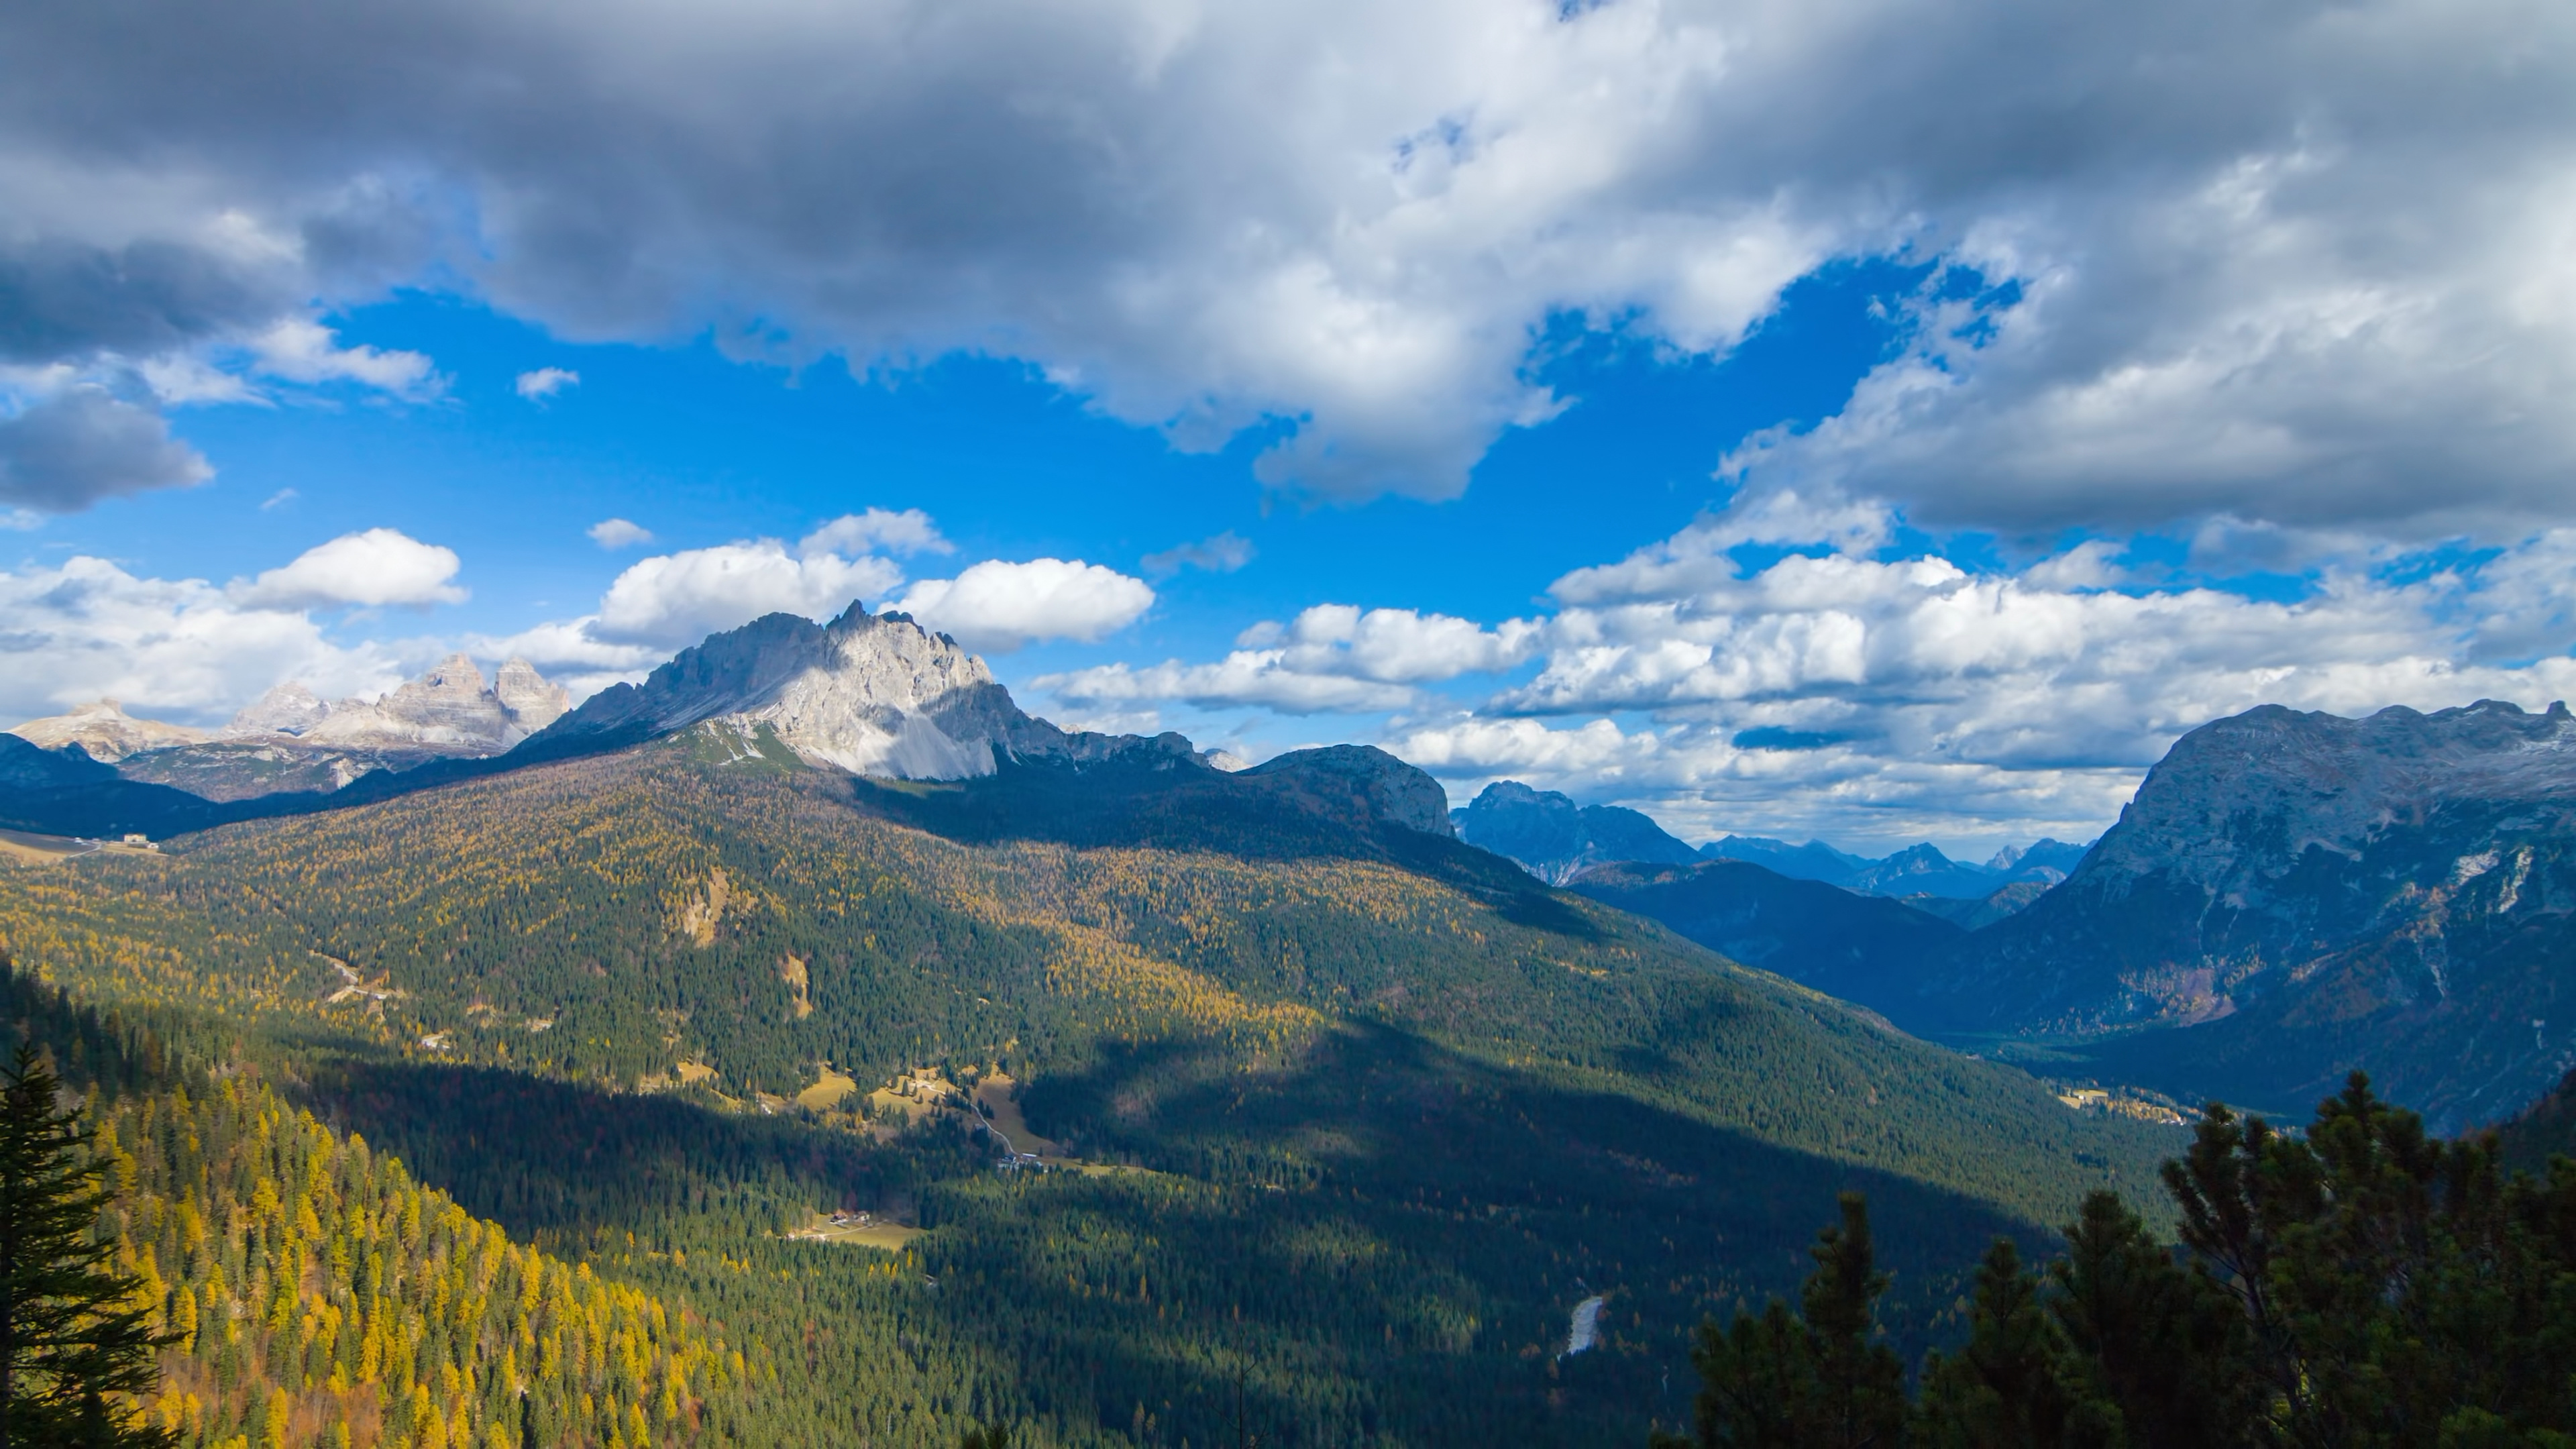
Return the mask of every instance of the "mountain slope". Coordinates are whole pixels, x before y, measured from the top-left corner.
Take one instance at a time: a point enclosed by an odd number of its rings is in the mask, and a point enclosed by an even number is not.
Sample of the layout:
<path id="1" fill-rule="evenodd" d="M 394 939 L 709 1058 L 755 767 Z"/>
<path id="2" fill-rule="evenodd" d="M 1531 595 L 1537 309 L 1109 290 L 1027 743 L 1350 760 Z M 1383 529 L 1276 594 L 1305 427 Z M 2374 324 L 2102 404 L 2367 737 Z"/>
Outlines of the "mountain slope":
<path id="1" fill-rule="evenodd" d="M 1924 1027 L 1978 1031 L 2128 1033 L 2097 1048 L 2105 1067 L 2196 1093 L 2300 1110 L 2364 1066 L 2391 1096 L 2421 1105 L 2436 1126 L 2453 1127 L 2507 1115 L 2554 1083 L 2576 1059 L 2576 981 L 2576 723 L 2560 705 L 2539 716 L 2493 701 L 2427 715 L 2395 708 L 2358 720 L 2267 707 L 2205 726 L 2181 739 L 2073 875 L 2022 913 L 1975 935 L 1972 947 L 1890 1014 Z"/>
<path id="2" fill-rule="evenodd" d="M 865 784 L 779 756 L 727 753 L 721 726 L 613 755 L 556 763 L 350 809 L 230 826 L 149 857 L 0 871 L 0 938 L 66 985 L 161 1009 L 188 1008 L 381 1060 L 379 1082 L 424 1073 L 478 1094 L 425 1124 L 368 1092 L 336 1109 L 378 1136 L 426 1133 L 425 1162 L 473 1162 L 441 1134 L 553 1141 L 574 1083 L 677 1092 L 680 1061 L 718 1073 L 688 1100 L 785 1103 L 828 1063 L 864 1083 L 925 1066 L 1010 1071 L 1033 1128 L 1086 1156 L 1161 1173 L 1017 1185 L 971 1160 L 912 1189 L 931 1234 L 918 1244 L 957 1328 L 1011 1343 L 1059 1423 L 1119 1426 L 1149 1390 L 1196 1440 L 1222 1431 L 1235 1344 L 1313 1433 L 1437 1442 L 1458 1422 L 1507 1442 L 1631 1442 L 1700 1311 L 1792 1282 L 1816 1212 L 1839 1185 L 1865 1185 L 1882 1208 L 1884 1248 L 1922 1294 L 1899 1316 L 1917 1338 L 1988 1235 L 2059 1218 L 2087 1185 L 2113 1181 L 2144 1197 L 2163 1134 L 2067 1112 L 2026 1076 L 1900 1037 L 1820 996 L 1726 963 L 1635 919 L 1562 894 L 1393 812 L 1338 853 L 1241 855 L 1210 848 L 1199 815 L 1144 812 L 1120 844 L 1080 848 L 1019 833 L 978 842 L 905 826 L 878 804 L 973 800 L 1020 780 L 1118 779 L 1117 770 L 1011 766 L 969 782 Z M 1634 1346 L 1550 1381 L 1540 1368 L 1580 1282 L 1619 1288 L 1613 1333 Z M 1286 764 L 1218 801 L 1261 803 L 1280 780 L 1386 789 L 1402 780 L 1363 755 Z M 493 1179 L 488 1209 L 510 1221 L 562 1199 L 540 1157 Z M 507 1072 L 536 1072 L 560 1087 L 502 1090 Z"/>
<path id="3" fill-rule="evenodd" d="M 1770 970 L 1835 997 L 1863 1004 L 1906 998 L 1920 989 L 1919 972 L 1959 948 L 1966 934 L 1960 927 L 1891 899 L 1861 896 L 1821 882 L 1788 878 L 1747 861 L 1715 860 L 1680 866 L 1609 865 L 1587 870 L 1569 884 L 1576 893 L 1658 921 L 1679 934 L 1745 964 Z"/>

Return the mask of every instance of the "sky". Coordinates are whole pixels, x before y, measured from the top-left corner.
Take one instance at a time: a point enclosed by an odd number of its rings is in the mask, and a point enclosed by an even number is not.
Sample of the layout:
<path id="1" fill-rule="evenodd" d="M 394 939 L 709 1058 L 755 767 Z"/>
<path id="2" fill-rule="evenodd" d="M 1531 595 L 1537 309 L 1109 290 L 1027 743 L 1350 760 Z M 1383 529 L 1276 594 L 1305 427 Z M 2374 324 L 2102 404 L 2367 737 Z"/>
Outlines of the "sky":
<path id="1" fill-rule="evenodd" d="M 1026 708 L 1073 727 L 1183 732 L 1251 759 L 1319 742 L 1374 742 L 1435 773 L 1459 802 L 1504 777 L 1643 810 L 1692 841 L 1733 833 L 1981 854 L 2006 843 L 2097 835 L 2181 732 L 2266 702 L 2344 713 L 2576 696 L 2576 10 L 2529 3 L 1805 3 L 886 0 L 224 7 L 131 1 L 0 13 L 0 715 L 26 719 L 106 696 L 145 716 L 215 724 L 281 680 L 371 697 L 449 653 L 524 658 L 584 694 L 764 612 L 902 608 L 981 652 Z"/>

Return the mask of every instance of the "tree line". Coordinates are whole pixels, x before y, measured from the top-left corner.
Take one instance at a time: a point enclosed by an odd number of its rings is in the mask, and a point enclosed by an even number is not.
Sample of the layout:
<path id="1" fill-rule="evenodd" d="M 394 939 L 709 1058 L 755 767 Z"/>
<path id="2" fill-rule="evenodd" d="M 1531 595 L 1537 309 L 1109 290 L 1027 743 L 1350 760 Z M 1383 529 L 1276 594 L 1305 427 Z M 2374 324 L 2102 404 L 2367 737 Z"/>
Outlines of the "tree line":
<path id="1" fill-rule="evenodd" d="M 2035 1270 L 2008 1238 L 1994 1242 L 1974 1279 L 1965 1343 L 1924 1359 L 1909 1396 L 1906 1364 L 1876 1330 L 1876 1306 L 1890 1279 L 1877 1263 L 1865 1198 L 1844 1194 L 1839 1221 L 1820 1233 L 1797 1309 L 1782 1301 L 1700 1325 L 1692 1357 L 1702 1381 L 1687 1434 L 1656 1432 L 1653 1445 L 1796 1449 L 1931 1446 L 1935 1449 L 2569 1449 L 2576 1433 L 2576 1160 L 2557 1156 L 2540 1175 L 2508 1170 L 2495 1133 L 2451 1142 L 2427 1135 L 2418 1115 L 2380 1100 L 2359 1072 L 2301 1134 L 2210 1106 L 2186 1154 L 2163 1170 L 2178 1216 L 2176 1244 L 2109 1193 L 2091 1195 L 2063 1230 L 2064 1250 Z"/>

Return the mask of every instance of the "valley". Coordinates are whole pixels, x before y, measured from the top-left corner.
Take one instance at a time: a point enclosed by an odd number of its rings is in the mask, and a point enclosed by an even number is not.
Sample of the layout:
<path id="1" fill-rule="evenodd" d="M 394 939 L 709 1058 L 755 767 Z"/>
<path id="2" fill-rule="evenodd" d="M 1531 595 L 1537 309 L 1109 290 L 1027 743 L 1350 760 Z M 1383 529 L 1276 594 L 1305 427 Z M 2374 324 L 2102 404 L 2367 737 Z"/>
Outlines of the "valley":
<path id="1" fill-rule="evenodd" d="M 701 1319 L 761 1353 L 804 1408 L 748 1442 L 922 1441 L 903 1414 L 1024 1418 L 1063 1443 L 1132 1442 L 1138 1418 L 1195 1441 L 1227 1422 L 1238 1377 L 1263 1425 L 1295 1441 L 1443 1442 L 1463 1422 L 1517 1443 L 1628 1443 L 1658 1411 L 1663 1374 L 1700 1314 L 1794 1282 L 1816 1205 L 1857 1184 L 1883 1204 L 1885 1252 L 1910 1278 L 1893 1321 L 1911 1343 L 1940 1333 L 1954 1276 L 1994 1231 L 2039 1240 L 2088 1187 L 2109 1182 L 2148 1205 L 2171 1129 L 2069 1111 L 2023 1072 L 1958 1057 L 1406 824 L 1403 768 L 1363 751 L 1246 775 L 1121 763 L 1022 766 L 922 793 L 762 754 L 702 749 L 687 732 L 328 811 L 239 822 L 173 840 L 152 859 L 89 854 L 0 870 L 0 936 L 17 967 L 152 1036 L 173 1092 L 203 1063 L 266 1081 L 330 1130 L 359 1136 L 509 1235 Z M 1607 1291 L 1597 1349 L 1550 1369 L 1572 1306 Z M 1044 1164 L 1081 1170 L 1001 1172 L 968 1102 Z"/>
<path id="2" fill-rule="evenodd" d="M 1695 1325 L 1793 1285 L 1812 1223 L 1842 1190 L 1868 1193 L 1880 1258 L 1898 1274 L 1882 1322 L 1909 1356 L 1955 1332 L 1963 1274 L 1998 1233 L 2040 1250 L 2093 1189 L 2167 1214 L 2158 1176 L 2231 1022 L 2283 1021 L 2233 973 L 2227 1011 L 2129 1020 L 2002 1016 L 1996 1004 L 2081 999 L 1962 985 L 2024 958 L 2137 849 L 2127 821 L 2053 886 L 2055 844 L 1972 872 L 1919 850 L 1871 863 L 1809 847 L 1814 880 L 1672 842 L 1642 816 L 1490 790 L 1466 816 L 1479 832 L 1514 810 L 1530 862 L 1456 840 L 1431 780 L 1379 751 L 1335 746 L 1222 769 L 1178 739 L 1070 735 L 1021 714 L 972 662 L 908 640 L 906 620 L 854 615 L 827 627 L 765 624 L 684 653 L 644 688 L 574 711 L 509 755 L 437 764 L 278 809 L 255 797 L 146 851 L 23 834 L 0 874 L 0 932 L 30 1035 L 150 1105 L 255 1087 L 336 1143 L 367 1144 L 520 1252 L 550 1255 L 743 1354 L 741 1367 L 626 1394 L 545 1401 L 579 1443 L 632 1445 L 630 1397 L 653 1436 L 723 1423 L 744 1444 L 937 1443 L 940 1425 L 1010 1419 L 1059 1444 L 1208 1441 L 1245 1406 L 1279 1443 L 1628 1443 L 1686 1410 L 1668 1387 Z M 2474 920 L 2526 920 L 2554 887 L 2547 829 L 2450 812 L 2426 815 L 2477 869 L 2445 877 L 2454 944 L 2437 998 L 2474 988 Z M 293 1413 L 381 1424 L 357 1329 L 340 1377 L 268 1356 Z M 262 1392 L 210 1346 L 172 1372 L 199 1395 L 193 1423 L 249 1422 Z M 421 1435 L 480 1436 L 507 1408 L 420 1368 Z M 115 813 L 118 793 L 49 754 L 25 767 L 47 809 Z M 909 714 L 927 686 L 876 677 L 890 668 L 962 678 L 967 701 Z M 881 748 L 925 775 L 853 775 L 815 749 Z M 758 1381 L 795 1412 L 727 1421 L 726 1395 Z M 312 1301 L 358 1323 L 373 1284 L 350 1276 Z M 1962 895 L 1897 894 L 1950 871 Z M 2318 1071 L 2272 1050 L 2267 1071 Z M 1588 1346 L 1561 1354 L 1578 1310 Z"/>

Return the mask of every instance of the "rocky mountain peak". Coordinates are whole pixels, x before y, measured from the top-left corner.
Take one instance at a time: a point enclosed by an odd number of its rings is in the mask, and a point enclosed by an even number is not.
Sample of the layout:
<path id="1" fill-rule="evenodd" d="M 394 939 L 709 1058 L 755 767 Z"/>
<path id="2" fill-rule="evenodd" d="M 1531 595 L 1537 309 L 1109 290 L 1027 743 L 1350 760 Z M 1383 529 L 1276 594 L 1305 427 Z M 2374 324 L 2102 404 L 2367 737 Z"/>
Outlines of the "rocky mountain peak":
<path id="1" fill-rule="evenodd" d="M 300 736 L 324 719 L 332 708 L 301 681 L 289 680 L 266 691 L 259 699 L 239 712 L 219 733 L 226 737 L 270 735 Z"/>
<path id="2" fill-rule="evenodd" d="M 1138 748 L 1188 754 L 1187 742 L 1171 735 L 1157 741 L 1065 732 L 1020 710 L 981 659 L 901 613 L 870 615 L 856 602 L 828 625 L 781 612 L 710 637 L 654 671 L 641 685 L 614 685 L 565 715 L 541 735 L 548 747 L 575 747 L 586 739 L 655 737 L 710 720 L 750 734 L 765 725 L 803 758 L 863 775 L 913 779 L 960 779 L 993 774 L 1004 759 L 1056 759 L 1080 764 Z"/>
<path id="3" fill-rule="evenodd" d="M 1505 856 L 1552 884 L 1562 884 L 1589 867 L 1612 861 L 1675 863 L 1693 860 L 1695 851 L 1640 812 L 1618 806 L 1582 806 L 1561 792 L 1539 791 L 1519 781 L 1496 781 L 1453 817 L 1460 837 L 1472 844 Z"/>
<path id="4" fill-rule="evenodd" d="M 547 680 L 524 658 L 513 656 L 501 665 L 495 676 L 493 692 L 503 712 L 522 737 L 544 730 L 572 708 L 569 692 L 562 686 Z"/>
<path id="5" fill-rule="evenodd" d="M 2562 702 L 2535 716 L 2508 702 L 2483 700 L 2430 714 L 2395 706 L 2358 720 L 2269 706 L 2213 722 L 2184 736 L 2155 768 L 2075 878 L 2161 874 L 2186 879 L 2215 894 L 2241 893 L 2286 870 L 2311 847 L 2353 858 L 2384 832 L 2453 803 L 2563 802 L 2576 797 L 2576 723 Z"/>
<path id="6" fill-rule="evenodd" d="M 559 718 L 569 706 L 569 695 L 523 659 L 511 658 L 489 685 L 471 657 L 457 652 L 378 700 L 347 699 L 325 703 L 298 680 L 276 686 L 239 714 L 223 732 L 224 738 L 298 744 L 329 749 L 443 755 L 487 755 L 502 752 Z"/>
<path id="7" fill-rule="evenodd" d="M 135 754 L 194 743 L 209 738 L 205 731 L 128 715 L 117 699 L 105 698 L 75 707 L 62 715 L 28 721 L 8 731 L 50 751 L 76 745 L 97 761 L 113 763 Z"/>
<path id="8" fill-rule="evenodd" d="M 1293 781 L 1308 788 L 1347 794 L 1358 816 L 1444 837 L 1454 834 L 1443 789 L 1427 773 L 1387 752 L 1370 746 L 1339 745 L 1289 752 L 1240 773 L 1245 778 Z"/>

